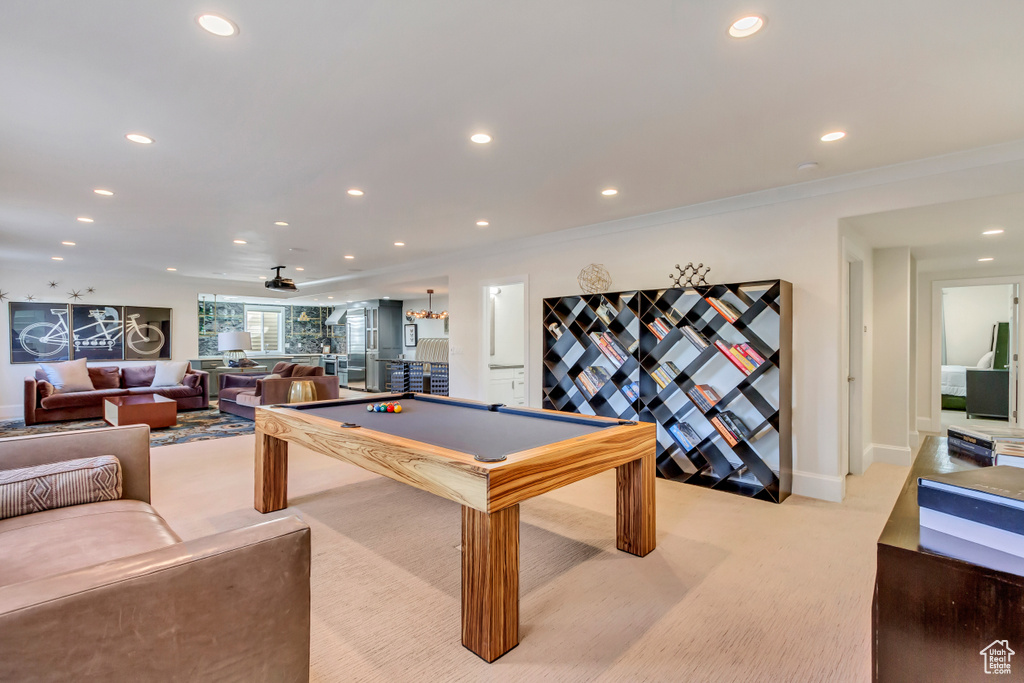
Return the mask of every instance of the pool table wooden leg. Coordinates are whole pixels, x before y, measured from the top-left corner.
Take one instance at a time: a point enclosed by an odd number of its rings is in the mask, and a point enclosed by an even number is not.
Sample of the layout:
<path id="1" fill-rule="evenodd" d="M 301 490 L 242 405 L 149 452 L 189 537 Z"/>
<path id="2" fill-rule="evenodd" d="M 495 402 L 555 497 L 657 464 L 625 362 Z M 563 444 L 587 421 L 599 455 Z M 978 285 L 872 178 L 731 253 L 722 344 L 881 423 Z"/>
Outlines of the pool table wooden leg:
<path id="1" fill-rule="evenodd" d="M 655 513 L 655 457 L 653 453 L 616 467 L 617 495 L 617 547 L 621 550 L 642 557 L 654 550 L 656 546 Z"/>
<path id="2" fill-rule="evenodd" d="M 462 506 L 462 644 L 488 662 L 492 662 L 513 648 L 518 644 L 519 606 L 519 505 L 517 504 L 489 514 L 466 506 Z"/>
<path id="3" fill-rule="evenodd" d="M 288 442 L 257 430 L 255 452 L 255 487 L 254 508 L 262 513 L 267 513 L 287 508 Z"/>

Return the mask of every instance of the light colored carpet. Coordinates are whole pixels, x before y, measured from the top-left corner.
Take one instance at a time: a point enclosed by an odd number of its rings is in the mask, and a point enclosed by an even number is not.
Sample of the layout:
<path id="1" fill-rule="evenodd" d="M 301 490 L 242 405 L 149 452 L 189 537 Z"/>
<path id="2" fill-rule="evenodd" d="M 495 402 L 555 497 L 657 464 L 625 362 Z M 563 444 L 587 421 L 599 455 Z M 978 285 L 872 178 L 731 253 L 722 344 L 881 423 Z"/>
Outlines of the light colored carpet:
<path id="1" fill-rule="evenodd" d="M 778 505 L 658 480 L 658 549 L 644 559 L 615 550 L 614 473 L 605 473 L 521 505 L 521 644 L 492 665 L 486 664 L 460 644 L 460 511 L 458 505 L 294 446 L 290 463 L 290 509 L 265 516 L 252 509 L 252 436 L 160 447 L 152 450 L 153 503 L 183 538 L 193 538 L 286 514 L 299 514 L 313 529 L 311 680 L 320 681 L 866 681 L 870 679 L 870 610 L 875 563 L 875 543 L 908 469 L 876 463 L 864 477 L 849 479 L 847 501 L 834 505 L 795 496 Z"/>

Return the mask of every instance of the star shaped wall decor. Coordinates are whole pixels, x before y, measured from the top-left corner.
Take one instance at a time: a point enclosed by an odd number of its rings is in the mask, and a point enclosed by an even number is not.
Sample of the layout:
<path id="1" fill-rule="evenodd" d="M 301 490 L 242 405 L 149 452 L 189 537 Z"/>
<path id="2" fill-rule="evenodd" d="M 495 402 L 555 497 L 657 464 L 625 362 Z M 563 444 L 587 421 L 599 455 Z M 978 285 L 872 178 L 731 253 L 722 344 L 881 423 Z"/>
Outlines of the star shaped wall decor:
<path id="1" fill-rule="evenodd" d="M 95 288 L 91 287 L 86 288 L 86 292 L 87 294 L 91 294 L 95 293 Z"/>
<path id="2" fill-rule="evenodd" d="M 35 300 L 35 297 L 32 295 L 28 295 L 25 297 L 26 301 L 30 301 L 30 302 Z"/>
<path id="3" fill-rule="evenodd" d="M 6 299 L 9 298 L 9 293 L 1 291 L 0 292 L 0 302 L 2 302 Z"/>
<path id="4" fill-rule="evenodd" d="M 57 288 L 59 284 L 58 282 L 54 281 L 50 281 L 48 284 L 50 288 Z"/>
<path id="5" fill-rule="evenodd" d="M 81 294 L 79 290 L 72 290 L 72 291 L 68 293 L 69 298 L 76 300 L 76 301 L 81 299 L 82 298 Z"/>

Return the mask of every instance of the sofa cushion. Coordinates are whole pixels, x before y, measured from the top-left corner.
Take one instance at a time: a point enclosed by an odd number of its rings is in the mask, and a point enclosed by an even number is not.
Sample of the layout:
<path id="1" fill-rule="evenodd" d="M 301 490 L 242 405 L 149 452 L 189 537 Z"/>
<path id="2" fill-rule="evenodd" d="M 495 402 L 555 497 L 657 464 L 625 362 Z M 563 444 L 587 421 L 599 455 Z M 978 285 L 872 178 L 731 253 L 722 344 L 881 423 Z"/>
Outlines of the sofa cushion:
<path id="1" fill-rule="evenodd" d="M 278 362 L 271 371 L 272 374 L 276 374 L 282 377 L 290 377 L 294 368 L 296 367 L 296 363 Z"/>
<path id="2" fill-rule="evenodd" d="M 87 360 L 83 358 L 73 361 L 49 363 L 42 366 L 49 382 L 54 386 L 56 391 L 60 393 L 69 393 L 87 391 L 92 391 L 94 387 L 90 378 L 86 364 Z"/>
<path id="3" fill-rule="evenodd" d="M 255 392 L 255 389 L 251 387 L 228 387 L 220 390 L 218 398 L 221 400 L 235 401 L 238 394 L 242 392 Z"/>
<path id="4" fill-rule="evenodd" d="M 60 508 L 0 521 L 0 586 L 41 578 L 172 545 L 181 541 L 149 504 L 134 500 L 115 500 Z"/>
<path id="5" fill-rule="evenodd" d="M 104 397 L 124 395 L 128 393 L 125 389 L 105 389 L 86 392 L 64 393 L 56 393 L 39 401 L 41 408 L 49 410 L 101 405 Z"/>
<path id="6" fill-rule="evenodd" d="M 165 361 L 156 363 L 153 381 L 151 383 L 151 387 L 168 387 L 180 385 L 189 367 L 189 361 Z"/>
<path id="7" fill-rule="evenodd" d="M 93 385 L 94 389 L 103 389 L 120 388 L 120 368 L 117 366 L 98 366 L 96 367 L 88 367 L 88 372 Z"/>
<path id="8" fill-rule="evenodd" d="M 122 373 L 125 388 L 140 387 L 151 387 L 155 375 L 156 367 L 153 363 L 148 365 L 134 366 L 126 366 L 122 368 Z"/>
<path id="9" fill-rule="evenodd" d="M 295 365 L 295 366 L 290 377 L 298 377 L 321 376 L 324 374 L 324 369 L 318 366 L 304 365 Z"/>
<path id="10" fill-rule="evenodd" d="M 193 372 L 188 372 L 183 379 L 182 384 L 189 387 L 196 389 L 200 388 L 201 382 L 201 375 L 197 373 Z"/>
<path id="11" fill-rule="evenodd" d="M 201 392 L 198 388 L 194 388 L 181 385 L 176 386 L 156 387 L 135 387 L 127 390 L 127 394 L 136 395 L 157 394 L 169 398 L 185 398 L 199 395 Z"/>
<path id="12" fill-rule="evenodd" d="M 55 389 L 52 384 L 45 380 L 37 381 L 37 387 L 40 399 L 42 399 L 52 395 L 55 393 Z"/>
<path id="13" fill-rule="evenodd" d="M 237 394 L 234 399 L 237 404 L 253 407 L 262 405 L 262 396 L 256 396 L 254 390 L 246 390 Z"/>
<path id="14" fill-rule="evenodd" d="M 103 455 L 11 469 L 0 470 L 0 519 L 69 506 L 120 499 L 122 490 L 122 479 L 120 461 L 114 455 Z"/>

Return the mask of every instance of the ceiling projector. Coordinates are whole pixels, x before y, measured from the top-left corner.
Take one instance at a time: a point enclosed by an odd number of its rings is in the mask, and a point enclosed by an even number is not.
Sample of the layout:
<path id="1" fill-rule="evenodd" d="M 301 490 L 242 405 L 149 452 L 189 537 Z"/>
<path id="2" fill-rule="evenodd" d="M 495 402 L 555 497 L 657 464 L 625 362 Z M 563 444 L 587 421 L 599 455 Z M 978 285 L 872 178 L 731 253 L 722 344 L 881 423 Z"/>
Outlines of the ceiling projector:
<path id="1" fill-rule="evenodd" d="M 265 282 L 265 287 L 272 290 L 292 292 L 299 291 L 292 279 L 284 278 L 280 275 L 280 271 L 286 267 L 284 266 L 278 266 L 271 269 L 276 271 L 275 277 Z"/>

